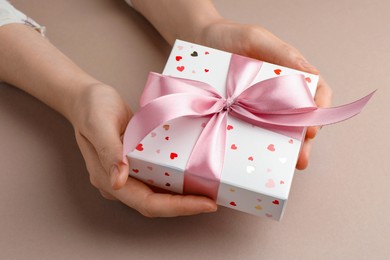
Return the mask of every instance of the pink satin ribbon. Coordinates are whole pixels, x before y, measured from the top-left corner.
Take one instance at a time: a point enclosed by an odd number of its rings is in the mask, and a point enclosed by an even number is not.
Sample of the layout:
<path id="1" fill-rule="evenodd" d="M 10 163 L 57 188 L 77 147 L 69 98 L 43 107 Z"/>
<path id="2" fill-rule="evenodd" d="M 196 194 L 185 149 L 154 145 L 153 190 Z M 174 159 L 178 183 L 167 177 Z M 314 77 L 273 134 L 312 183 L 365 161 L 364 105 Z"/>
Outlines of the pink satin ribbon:
<path id="1" fill-rule="evenodd" d="M 183 192 L 189 194 L 201 194 L 216 199 L 224 162 L 227 120 L 228 115 L 238 118 L 247 122 L 301 140 L 303 127 L 330 124 L 345 120 L 359 113 L 372 96 L 374 92 L 355 102 L 342 106 L 331 108 L 317 108 L 308 89 L 303 75 L 295 75 L 281 76 L 269 79 L 250 85 L 260 70 L 263 62 L 232 54 L 226 84 L 227 98 L 222 97 L 209 85 L 203 82 L 150 73 L 140 102 L 141 107 L 128 124 L 124 137 L 124 157 L 133 150 L 152 130 L 170 120 L 186 116 L 208 118 L 209 120 L 203 130 L 195 144 L 187 163 L 184 175 L 184 183 Z"/>

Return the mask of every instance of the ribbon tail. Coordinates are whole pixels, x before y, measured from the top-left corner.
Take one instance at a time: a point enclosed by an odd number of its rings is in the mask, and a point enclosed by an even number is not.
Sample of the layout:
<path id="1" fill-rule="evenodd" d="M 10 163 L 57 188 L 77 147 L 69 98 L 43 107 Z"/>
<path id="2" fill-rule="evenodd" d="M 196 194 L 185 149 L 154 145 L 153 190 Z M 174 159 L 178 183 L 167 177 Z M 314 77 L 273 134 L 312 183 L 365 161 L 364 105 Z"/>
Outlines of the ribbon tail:
<path id="1" fill-rule="evenodd" d="M 225 154 L 226 135 L 227 113 L 218 113 L 213 115 L 205 127 L 195 144 L 187 164 L 184 176 L 184 185 L 183 189 L 185 194 L 197 194 L 204 195 L 216 200 L 222 171 Z"/>
<path id="2" fill-rule="evenodd" d="M 373 95 L 375 91 L 368 95 L 354 102 L 341 106 L 329 108 L 318 108 L 312 111 L 301 112 L 286 114 L 255 114 L 250 112 L 245 109 L 238 107 L 233 108 L 236 116 L 244 120 L 249 120 L 256 125 L 256 120 L 261 125 L 265 124 L 281 126 L 298 127 L 305 127 L 312 126 L 327 125 L 343 121 L 352 117 L 360 113 L 361 111 Z"/>
<path id="3" fill-rule="evenodd" d="M 369 101 L 374 94 L 375 94 L 376 90 L 366 96 L 358 100 L 348 104 L 341 106 L 329 108 L 320 108 L 314 111 L 308 113 L 308 117 L 311 122 L 311 126 L 327 125 L 337 123 L 346 120 L 359 114 Z"/>

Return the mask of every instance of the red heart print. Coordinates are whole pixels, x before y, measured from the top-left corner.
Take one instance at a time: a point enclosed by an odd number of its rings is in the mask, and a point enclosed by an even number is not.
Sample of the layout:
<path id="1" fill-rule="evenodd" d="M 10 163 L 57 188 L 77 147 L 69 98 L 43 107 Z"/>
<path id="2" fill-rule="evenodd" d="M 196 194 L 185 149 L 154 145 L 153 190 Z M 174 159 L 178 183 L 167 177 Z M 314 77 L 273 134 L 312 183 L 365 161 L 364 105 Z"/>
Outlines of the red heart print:
<path id="1" fill-rule="evenodd" d="M 233 201 L 229 203 L 231 206 L 237 206 L 237 204 Z"/>
<path id="2" fill-rule="evenodd" d="M 204 69 L 204 70 L 206 73 L 209 72 L 209 69 Z"/>
<path id="3" fill-rule="evenodd" d="M 165 139 L 166 140 L 168 141 L 169 140 L 169 136 L 166 136 Z"/>
<path id="4" fill-rule="evenodd" d="M 174 159 L 178 157 L 178 154 L 173 152 L 170 154 L 170 159 L 174 160 Z"/>
<path id="5" fill-rule="evenodd" d="M 163 125 L 163 127 L 167 132 L 169 130 L 170 126 L 171 125 Z"/>
<path id="6" fill-rule="evenodd" d="M 210 53 L 207 51 L 205 51 L 205 55 L 208 55 Z"/>
<path id="7" fill-rule="evenodd" d="M 165 176 L 169 176 L 171 175 L 167 172 L 165 172 L 164 174 Z"/>
<path id="8" fill-rule="evenodd" d="M 281 75 L 279 74 L 283 71 L 280 69 L 275 69 L 274 72 L 276 75 Z"/>
<path id="9" fill-rule="evenodd" d="M 170 183 L 166 183 L 165 186 L 170 187 L 172 185 Z"/>
<path id="10" fill-rule="evenodd" d="M 206 124 L 204 121 L 201 125 L 202 129 L 203 128 L 207 125 Z"/>
<path id="11" fill-rule="evenodd" d="M 282 179 L 280 182 L 280 184 L 284 184 L 285 183 Z"/>
<path id="12" fill-rule="evenodd" d="M 311 83 L 311 78 L 309 77 L 307 77 L 305 78 L 306 82 Z"/>
<path id="13" fill-rule="evenodd" d="M 137 169 L 133 169 L 131 170 L 135 173 L 138 173 L 140 171 Z"/>
<path id="14" fill-rule="evenodd" d="M 183 66 L 177 66 L 177 70 L 181 72 L 186 68 Z"/>
<path id="15" fill-rule="evenodd" d="M 180 61 L 182 58 L 182 56 L 176 56 L 176 61 Z"/>
<path id="16" fill-rule="evenodd" d="M 232 150 L 236 150 L 237 148 L 238 147 L 234 144 L 232 144 L 231 147 Z"/>
<path id="17" fill-rule="evenodd" d="M 142 143 L 141 143 L 137 145 L 136 150 L 141 151 L 145 150 L 144 149 Z"/>
<path id="18" fill-rule="evenodd" d="M 275 200 L 271 202 L 274 203 L 272 204 L 279 205 L 279 201 L 277 200 Z"/>
<path id="19" fill-rule="evenodd" d="M 290 139 L 288 142 L 291 144 L 293 144 L 293 139 Z"/>
<path id="20" fill-rule="evenodd" d="M 253 157 L 251 155 L 249 158 L 248 156 L 248 160 L 253 161 Z"/>
<path id="21" fill-rule="evenodd" d="M 227 125 L 227 130 L 232 130 L 234 127 L 231 125 Z"/>
<path id="22" fill-rule="evenodd" d="M 268 145 L 267 149 L 272 152 L 276 151 L 275 150 L 275 148 L 274 144 L 269 144 L 271 145 Z"/>

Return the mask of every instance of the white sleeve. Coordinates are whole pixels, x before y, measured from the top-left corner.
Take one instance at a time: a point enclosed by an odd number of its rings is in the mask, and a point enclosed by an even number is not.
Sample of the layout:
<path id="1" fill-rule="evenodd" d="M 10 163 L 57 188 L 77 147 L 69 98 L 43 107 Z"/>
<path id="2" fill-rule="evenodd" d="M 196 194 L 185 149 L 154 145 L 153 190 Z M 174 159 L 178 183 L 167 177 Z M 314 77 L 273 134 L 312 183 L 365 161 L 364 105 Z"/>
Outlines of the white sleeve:
<path id="1" fill-rule="evenodd" d="M 12 6 L 8 1 L 4 0 L 0 0 L 0 26 L 1 26 L 12 23 L 19 23 L 24 24 L 28 26 L 30 26 L 35 29 L 43 35 L 45 31 L 45 27 L 41 26 L 32 19 L 27 16 Z"/>

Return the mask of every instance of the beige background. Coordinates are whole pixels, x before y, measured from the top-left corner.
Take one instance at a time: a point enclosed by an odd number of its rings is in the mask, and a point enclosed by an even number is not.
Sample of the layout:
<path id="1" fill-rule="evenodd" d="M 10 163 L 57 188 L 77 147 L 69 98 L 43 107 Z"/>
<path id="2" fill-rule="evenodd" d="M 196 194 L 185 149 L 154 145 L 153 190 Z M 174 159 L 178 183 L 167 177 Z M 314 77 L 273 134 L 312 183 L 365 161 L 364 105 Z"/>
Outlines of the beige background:
<path id="1" fill-rule="evenodd" d="M 390 259 L 390 192 L 389 149 L 390 47 L 389 2 L 380 0 L 311 1 L 307 0 L 254 1 L 217 0 L 216 5 L 224 16 L 241 22 L 261 24 L 302 51 L 310 61 L 318 67 L 334 89 L 334 104 L 342 104 L 362 96 L 375 89 L 379 90 L 370 104 L 357 118 L 322 129 L 312 152 L 311 164 L 308 170 L 296 173 L 286 214 L 282 222 L 275 222 L 222 208 L 215 214 L 167 219 L 148 219 L 118 203 L 104 200 L 89 183 L 84 163 L 75 141 L 71 125 L 62 117 L 35 99 L 5 84 L 0 84 L 0 167 L 0 259 L 7 259 Z M 137 108 L 137 101 L 149 70 L 161 72 L 170 48 L 152 27 L 138 14 L 121 1 L 97 0 L 69 1 L 51 0 L 14 0 L 13 4 L 47 27 L 50 40 L 84 69 L 99 79 L 116 87 L 133 109 Z"/>

